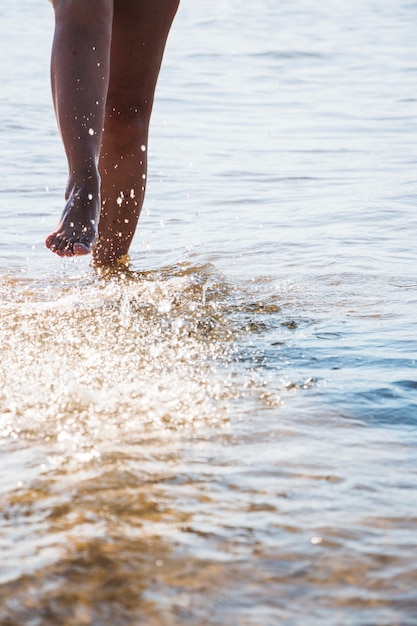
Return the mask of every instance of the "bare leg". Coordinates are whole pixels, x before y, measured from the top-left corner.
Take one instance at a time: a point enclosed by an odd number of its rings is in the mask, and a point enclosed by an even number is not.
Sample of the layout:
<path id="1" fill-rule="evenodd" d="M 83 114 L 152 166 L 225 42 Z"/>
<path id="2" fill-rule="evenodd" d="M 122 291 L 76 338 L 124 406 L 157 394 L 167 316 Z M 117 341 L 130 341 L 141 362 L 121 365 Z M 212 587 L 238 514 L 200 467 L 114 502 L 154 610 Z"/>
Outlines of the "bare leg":
<path id="1" fill-rule="evenodd" d="M 109 82 L 102 145 L 99 166 L 101 177 L 102 206 L 99 227 L 99 238 L 93 252 L 94 260 L 100 264 L 110 264 L 128 253 L 143 203 L 147 171 L 147 148 L 149 124 L 157 79 L 169 30 L 180 0 L 114 0 L 114 11 Z"/>
<path id="2" fill-rule="evenodd" d="M 55 12 L 55 30 L 52 53 L 51 70 L 52 92 L 57 119 L 68 161 L 69 175 L 66 196 L 67 202 L 57 227 L 46 239 L 46 246 L 61 256 L 68 256 L 88 254 L 96 241 L 100 208 L 100 181 L 98 165 L 109 79 L 111 35 L 113 14 L 113 0 L 53 0 Z"/>

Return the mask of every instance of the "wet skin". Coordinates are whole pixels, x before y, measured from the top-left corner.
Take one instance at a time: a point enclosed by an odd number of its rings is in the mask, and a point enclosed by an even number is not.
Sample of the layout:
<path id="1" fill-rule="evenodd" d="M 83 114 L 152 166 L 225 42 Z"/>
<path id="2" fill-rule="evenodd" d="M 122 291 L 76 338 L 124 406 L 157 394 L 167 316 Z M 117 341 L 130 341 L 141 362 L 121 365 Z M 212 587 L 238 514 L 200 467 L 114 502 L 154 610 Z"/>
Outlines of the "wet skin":
<path id="1" fill-rule="evenodd" d="M 45 243 L 48 248 L 59 256 L 76 256 L 85 255 L 91 253 L 98 236 L 98 224 L 100 211 L 99 200 L 99 191 L 94 193 L 86 187 L 78 189 L 75 185 L 67 198 L 67 202 L 56 230 L 48 236 Z"/>
<path id="2" fill-rule="evenodd" d="M 88 0 L 54 0 L 55 29 L 51 63 L 51 81 L 55 111 L 68 162 L 69 175 L 65 207 L 57 226 L 46 239 L 46 246 L 59 256 L 76 256 L 92 253 L 94 261 L 99 264 L 111 264 L 127 254 L 136 229 L 143 202 L 146 184 L 148 131 L 155 89 L 168 33 L 180 0 Z"/>

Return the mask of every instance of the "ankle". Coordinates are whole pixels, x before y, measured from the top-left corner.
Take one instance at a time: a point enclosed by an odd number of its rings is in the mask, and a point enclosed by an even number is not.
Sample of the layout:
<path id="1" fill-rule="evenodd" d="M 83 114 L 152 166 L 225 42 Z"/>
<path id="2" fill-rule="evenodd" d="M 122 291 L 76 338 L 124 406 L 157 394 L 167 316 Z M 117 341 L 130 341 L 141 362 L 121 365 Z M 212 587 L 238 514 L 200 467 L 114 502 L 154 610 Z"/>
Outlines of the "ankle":
<path id="1" fill-rule="evenodd" d="M 67 199 L 72 195 L 82 193 L 90 194 L 94 197 L 99 197 L 101 180 L 97 168 L 90 168 L 82 171 L 73 171 L 69 176 L 66 189 L 66 197 Z"/>

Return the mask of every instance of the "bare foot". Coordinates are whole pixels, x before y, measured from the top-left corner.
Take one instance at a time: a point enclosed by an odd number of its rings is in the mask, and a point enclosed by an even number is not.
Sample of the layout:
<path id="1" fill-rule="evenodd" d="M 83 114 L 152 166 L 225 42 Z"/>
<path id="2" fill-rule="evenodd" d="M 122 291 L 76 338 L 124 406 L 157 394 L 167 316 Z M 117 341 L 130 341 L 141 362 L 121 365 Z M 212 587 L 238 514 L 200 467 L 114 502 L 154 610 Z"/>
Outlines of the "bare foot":
<path id="1" fill-rule="evenodd" d="M 125 262 L 134 232 L 130 225 L 130 219 L 122 220 L 121 216 L 117 215 L 113 222 L 109 224 L 108 216 L 102 211 L 103 223 L 100 219 L 99 235 L 95 246 L 93 250 L 93 260 L 96 265 L 116 265 Z M 137 220 L 134 220 L 135 225 Z"/>
<path id="2" fill-rule="evenodd" d="M 90 254 L 97 238 L 98 230 L 98 223 L 100 211 L 100 200 L 98 192 L 94 192 L 86 186 L 80 187 L 74 185 L 73 190 L 69 192 L 66 205 L 56 229 L 46 238 L 45 243 L 48 248 L 59 256 L 75 256 Z"/>
<path id="3" fill-rule="evenodd" d="M 121 264 L 125 264 L 128 257 L 127 251 L 129 246 L 120 246 L 118 241 L 114 239 L 111 239 L 104 241 L 100 236 L 93 251 L 93 260 L 95 265 L 100 266 L 109 266 Z M 120 237 L 121 233 L 116 233 L 116 238 Z"/>
<path id="4" fill-rule="evenodd" d="M 126 196 L 121 193 L 117 199 L 113 202 L 109 200 L 103 202 L 101 211 L 98 238 L 93 251 L 93 260 L 96 265 L 112 266 L 110 265 L 124 264 L 134 235 L 140 212 L 140 203 L 134 196 L 133 190 L 131 190 L 131 194 Z"/>

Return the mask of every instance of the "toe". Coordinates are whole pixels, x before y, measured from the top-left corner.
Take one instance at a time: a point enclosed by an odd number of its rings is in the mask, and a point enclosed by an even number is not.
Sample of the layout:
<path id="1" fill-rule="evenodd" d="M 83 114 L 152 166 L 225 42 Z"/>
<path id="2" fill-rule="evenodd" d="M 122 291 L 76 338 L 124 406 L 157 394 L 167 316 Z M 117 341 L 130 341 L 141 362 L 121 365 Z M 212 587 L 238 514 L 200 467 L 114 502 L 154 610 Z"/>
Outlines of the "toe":
<path id="1" fill-rule="evenodd" d="M 51 233 L 45 240 L 45 244 L 47 248 L 51 249 L 53 252 L 56 247 L 55 241 L 56 237 L 56 233 Z"/>
<path id="2" fill-rule="evenodd" d="M 91 248 L 89 244 L 90 243 L 80 241 L 73 244 L 73 254 L 77 256 L 86 255 L 90 253 L 91 253 Z"/>
<path id="3" fill-rule="evenodd" d="M 67 256 L 68 251 L 67 250 L 69 244 L 67 240 L 65 238 L 57 237 L 56 236 L 55 240 L 50 249 L 54 252 L 59 256 L 61 257 L 63 256 Z"/>

